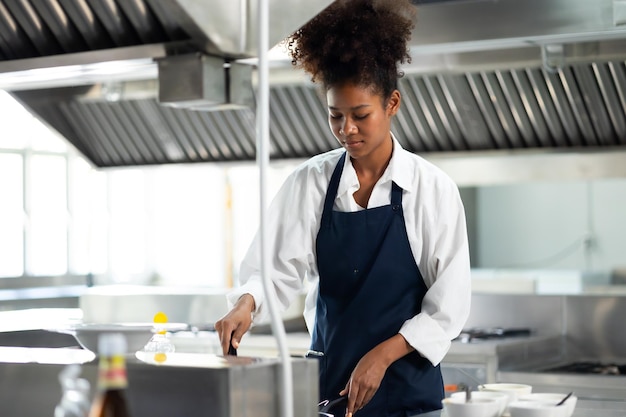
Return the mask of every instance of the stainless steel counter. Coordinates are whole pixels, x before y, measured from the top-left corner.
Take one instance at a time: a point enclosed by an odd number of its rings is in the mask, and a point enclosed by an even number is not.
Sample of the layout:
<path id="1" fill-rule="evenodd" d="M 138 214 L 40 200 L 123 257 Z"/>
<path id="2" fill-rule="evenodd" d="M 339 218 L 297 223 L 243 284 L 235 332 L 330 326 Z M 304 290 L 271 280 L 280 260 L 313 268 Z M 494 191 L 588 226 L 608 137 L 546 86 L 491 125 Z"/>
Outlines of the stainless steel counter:
<path id="1" fill-rule="evenodd" d="M 622 335 L 614 336 L 607 329 L 604 344 L 609 347 L 601 351 L 591 349 L 578 339 L 572 339 L 567 335 L 556 334 L 545 329 L 543 334 L 534 334 L 529 337 L 516 337 L 478 341 L 470 343 L 453 342 L 451 347 L 442 364 L 444 382 L 452 386 L 462 383 L 472 386 L 490 382 L 515 382 L 532 384 L 535 392 L 567 392 L 574 391 L 580 400 L 601 400 L 626 401 L 626 380 L 623 376 L 567 375 L 541 372 L 548 364 L 556 364 L 585 355 L 601 360 L 606 353 L 624 352 Z M 82 310 L 78 309 L 38 309 L 28 311 L 0 312 L 0 346 L 30 346 L 34 348 L 76 346 L 75 342 L 69 335 L 61 335 L 65 340 L 53 340 L 55 334 L 40 330 L 62 323 L 70 323 L 81 319 Z M 199 332 L 195 334 L 175 334 L 173 340 L 179 354 L 186 353 L 199 355 L 216 354 L 216 337 L 210 332 Z M 250 357 L 276 358 L 278 352 L 273 335 L 249 334 L 244 337 L 239 355 Z M 37 361 L 29 357 L 35 351 L 31 349 L 24 360 L 2 365 L 2 372 L 9 368 L 30 369 L 26 374 L 33 378 L 45 368 L 50 369 L 45 388 L 49 393 L 51 386 L 58 388 L 57 376 L 62 365 L 34 365 Z M 309 337 L 307 333 L 288 333 L 289 352 L 295 356 L 302 356 L 309 346 Z M 604 298 L 596 300 L 575 300 L 580 303 L 584 301 L 593 306 L 606 304 Z M 13 390 L 12 386 L 1 386 L 7 380 L 1 372 L 0 390 Z M 9 350 L 0 350 L 0 363 L 9 355 Z M 53 401 L 58 400 L 60 392 L 51 391 Z M 519 309 L 523 308 L 522 300 L 517 300 Z M 515 321 L 514 325 L 521 326 L 526 324 Z M 3 417 L 12 415 L 0 412 Z M 626 357 L 622 357 L 622 362 L 626 362 Z M 44 378 L 38 378 L 36 384 Z"/>
<path id="2" fill-rule="evenodd" d="M 180 416 L 191 417 L 276 417 L 279 413 L 280 384 L 279 371 L 280 363 L 277 359 L 244 357 L 240 356 L 226 358 L 205 354 L 190 354 L 168 353 L 165 361 L 156 361 L 147 355 L 127 356 L 128 383 L 128 399 L 134 416 L 165 417 Z M 55 349 L 43 348 L 0 347 L 0 417 L 52 416 L 56 405 L 62 396 L 58 376 L 66 364 L 75 363 L 81 364 L 81 377 L 86 379 L 92 384 L 92 396 L 95 392 L 97 377 L 97 363 L 93 354 L 82 349 L 60 348 Z M 313 360 L 292 358 L 295 415 L 305 417 L 317 417 L 318 390 L 317 385 L 317 361 Z"/>
<path id="3" fill-rule="evenodd" d="M 531 335 L 533 336 L 513 337 L 495 339 L 477 340 L 470 343 L 464 343 L 460 341 L 454 341 L 451 346 L 441 365 L 444 382 L 449 390 L 456 390 L 460 384 L 472 387 L 481 384 L 498 382 L 498 372 L 504 366 L 508 366 L 512 363 L 522 363 L 526 364 L 535 359 L 536 353 L 541 352 L 541 358 L 557 355 L 560 350 L 561 337 L 556 335 Z"/>
<path id="4" fill-rule="evenodd" d="M 133 414 L 138 416 L 167 417 L 177 416 L 196 417 L 222 416 L 227 417 L 275 417 L 278 413 L 280 393 L 280 361 L 276 358 L 259 358 L 248 356 L 225 358 L 207 353 L 177 353 L 168 353 L 165 361 L 158 362 L 148 356 L 127 356 L 129 386 L 128 395 Z M 61 398 L 61 387 L 57 377 L 67 364 L 80 364 L 83 377 L 91 383 L 93 396 L 96 390 L 97 376 L 97 362 L 94 354 L 79 347 L 73 336 L 44 329 L 63 329 L 82 320 L 82 311 L 76 308 L 48 309 L 37 309 L 0 312 L 0 417 L 52 416 L 56 405 Z M 294 405 L 298 416 L 317 417 L 318 385 L 317 361 L 291 358 L 293 371 Z M 208 343 L 208 339 L 199 339 L 198 343 Z"/>
<path id="5" fill-rule="evenodd" d="M 557 392 L 565 394 L 571 391 L 575 392 L 578 397 L 589 400 L 604 401 L 626 401 L 626 376 L 586 374 L 568 374 L 544 372 L 529 370 L 521 370 L 517 371 L 499 371 L 497 379 L 501 382 L 512 382 L 532 385 L 535 392 Z"/>
<path id="6" fill-rule="evenodd" d="M 626 416 L 626 402 L 618 401 L 603 401 L 579 400 L 572 417 L 622 417 Z M 432 412 L 420 414 L 412 417 L 448 417 L 444 410 L 438 410 Z"/>

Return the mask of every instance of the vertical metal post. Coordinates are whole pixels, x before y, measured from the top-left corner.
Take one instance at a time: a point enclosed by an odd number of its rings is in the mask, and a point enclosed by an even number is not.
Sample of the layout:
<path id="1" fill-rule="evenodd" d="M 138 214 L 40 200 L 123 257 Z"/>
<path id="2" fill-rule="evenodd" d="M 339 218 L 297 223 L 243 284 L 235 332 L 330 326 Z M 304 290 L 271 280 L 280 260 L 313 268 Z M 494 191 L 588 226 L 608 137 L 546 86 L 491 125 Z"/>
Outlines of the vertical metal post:
<path id="1" fill-rule="evenodd" d="M 257 141 L 257 160 L 260 176 L 260 200 L 261 272 L 265 298 L 272 322 L 272 330 L 277 341 L 281 359 L 281 381 L 279 393 L 281 394 L 281 417 L 293 417 L 293 391 L 292 368 L 287 346 L 284 326 L 278 310 L 275 291 L 268 273 L 268 268 L 273 250 L 273 246 L 267 235 L 266 228 L 267 221 L 266 176 L 266 171 L 269 164 L 269 67 L 268 62 L 269 40 L 269 5 L 268 0 L 259 0 L 258 9 L 258 35 L 259 42 L 258 49 L 259 53 L 258 70 L 259 79 L 258 96 L 256 115 Z"/>

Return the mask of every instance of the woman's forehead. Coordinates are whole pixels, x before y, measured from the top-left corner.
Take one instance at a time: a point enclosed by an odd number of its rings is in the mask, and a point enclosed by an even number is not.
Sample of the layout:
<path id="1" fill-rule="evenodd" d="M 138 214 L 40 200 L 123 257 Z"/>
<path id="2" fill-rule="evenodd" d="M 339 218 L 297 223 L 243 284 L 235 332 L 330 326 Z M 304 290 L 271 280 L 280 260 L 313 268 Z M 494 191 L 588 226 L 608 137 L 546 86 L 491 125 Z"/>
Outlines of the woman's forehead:
<path id="1" fill-rule="evenodd" d="M 380 102 L 381 98 L 380 94 L 376 93 L 373 88 L 350 83 L 329 87 L 326 94 L 328 108 L 353 108 L 371 105 L 374 103 Z"/>

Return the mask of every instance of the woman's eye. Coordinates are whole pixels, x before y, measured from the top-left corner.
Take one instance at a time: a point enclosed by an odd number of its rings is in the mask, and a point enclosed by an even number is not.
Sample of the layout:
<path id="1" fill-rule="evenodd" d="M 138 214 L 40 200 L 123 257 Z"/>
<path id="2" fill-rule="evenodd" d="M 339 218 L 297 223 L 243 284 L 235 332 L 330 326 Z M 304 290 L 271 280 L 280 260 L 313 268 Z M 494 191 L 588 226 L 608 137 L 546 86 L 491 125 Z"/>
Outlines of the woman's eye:
<path id="1" fill-rule="evenodd" d="M 355 115 L 354 118 L 358 120 L 362 120 L 368 117 L 369 114 L 364 114 L 366 115 Z"/>
<path id="2" fill-rule="evenodd" d="M 330 114 L 330 118 L 335 120 L 340 119 L 343 117 L 340 115 L 336 115 Z"/>

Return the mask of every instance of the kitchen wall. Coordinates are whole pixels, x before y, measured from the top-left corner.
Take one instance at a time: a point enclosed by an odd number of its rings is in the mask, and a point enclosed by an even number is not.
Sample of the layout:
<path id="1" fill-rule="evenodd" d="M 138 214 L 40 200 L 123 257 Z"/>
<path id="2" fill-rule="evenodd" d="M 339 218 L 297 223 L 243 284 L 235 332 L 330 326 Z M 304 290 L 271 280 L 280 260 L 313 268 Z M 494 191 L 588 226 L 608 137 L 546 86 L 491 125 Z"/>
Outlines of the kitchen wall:
<path id="1" fill-rule="evenodd" d="M 468 222 L 473 246 L 472 261 L 473 267 L 490 268 L 571 269 L 590 271 L 610 271 L 624 267 L 626 263 L 626 183 L 626 179 L 600 179 L 591 181 L 539 182 L 475 188 L 469 201 Z"/>

